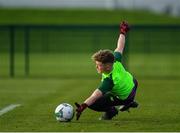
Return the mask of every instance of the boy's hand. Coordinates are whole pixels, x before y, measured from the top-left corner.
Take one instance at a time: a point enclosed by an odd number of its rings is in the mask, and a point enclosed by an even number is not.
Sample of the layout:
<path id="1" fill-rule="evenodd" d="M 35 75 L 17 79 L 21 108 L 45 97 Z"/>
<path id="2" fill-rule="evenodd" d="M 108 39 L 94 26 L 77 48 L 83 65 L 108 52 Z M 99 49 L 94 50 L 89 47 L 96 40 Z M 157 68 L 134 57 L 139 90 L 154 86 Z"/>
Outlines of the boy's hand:
<path id="1" fill-rule="evenodd" d="M 120 33 L 126 35 L 126 34 L 129 30 L 130 29 L 128 23 L 124 21 L 122 21 L 122 23 L 120 25 Z"/>
<path id="2" fill-rule="evenodd" d="M 76 120 L 78 120 L 80 118 L 81 114 L 88 106 L 86 103 L 81 104 L 81 105 L 76 102 L 75 104 L 77 108 L 76 109 Z"/>

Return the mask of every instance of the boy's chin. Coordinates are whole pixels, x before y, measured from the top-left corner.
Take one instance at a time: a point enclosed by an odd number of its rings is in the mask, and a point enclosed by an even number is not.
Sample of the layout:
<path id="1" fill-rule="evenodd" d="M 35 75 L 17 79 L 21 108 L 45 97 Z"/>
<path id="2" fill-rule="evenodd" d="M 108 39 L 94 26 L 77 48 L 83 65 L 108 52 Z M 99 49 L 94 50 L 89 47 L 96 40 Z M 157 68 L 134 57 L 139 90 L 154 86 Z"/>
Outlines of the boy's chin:
<path id="1" fill-rule="evenodd" d="M 101 71 L 97 71 L 98 74 L 102 74 L 102 72 Z"/>

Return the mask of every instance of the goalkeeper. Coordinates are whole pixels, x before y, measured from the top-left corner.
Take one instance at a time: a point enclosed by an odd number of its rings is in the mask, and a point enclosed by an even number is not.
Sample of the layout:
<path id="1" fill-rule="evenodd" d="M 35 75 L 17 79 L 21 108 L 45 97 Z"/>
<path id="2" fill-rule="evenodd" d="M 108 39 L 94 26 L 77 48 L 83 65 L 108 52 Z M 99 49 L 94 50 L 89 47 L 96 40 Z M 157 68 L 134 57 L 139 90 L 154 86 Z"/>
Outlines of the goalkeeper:
<path id="1" fill-rule="evenodd" d="M 106 120 L 110 120 L 115 116 L 118 114 L 118 109 L 114 106 L 121 106 L 120 111 L 129 111 L 129 108 L 134 108 L 138 106 L 138 104 L 134 101 L 138 84 L 136 79 L 128 72 L 126 71 L 121 62 L 123 52 L 125 44 L 125 39 L 126 35 L 129 30 L 129 26 L 128 23 L 123 21 L 120 25 L 120 33 L 117 44 L 117 47 L 113 53 L 109 50 L 100 50 L 93 55 L 92 58 L 94 61 L 96 65 L 97 72 L 102 75 L 102 80 L 100 86 L 81 104 L 75 103 L 76 107 L 77 107 L 76 112 L 76 116 L 77 120 L 78 120 L 82 113 L 87 107 L 93 110 L 100 112 L 104 112 L 104 113 L 100 119 Z"/>

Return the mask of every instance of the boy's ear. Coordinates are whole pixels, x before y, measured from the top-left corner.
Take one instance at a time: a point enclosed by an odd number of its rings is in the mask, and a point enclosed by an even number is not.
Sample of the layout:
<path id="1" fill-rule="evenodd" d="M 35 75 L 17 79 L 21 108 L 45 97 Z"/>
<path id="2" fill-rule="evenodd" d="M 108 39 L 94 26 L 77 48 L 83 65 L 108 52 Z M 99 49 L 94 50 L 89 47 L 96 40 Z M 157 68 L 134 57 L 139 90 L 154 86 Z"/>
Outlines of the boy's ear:
<path id="1" fill-rule="evenodd" d="M 106 66 L 106 67 L 109 71 L 111 69 L 113 64 L 111 63 L 107 63 Z"/>
<path id="2" fill-rule="evenodd" d="M 110 67 L 112 67 L 113 63 L 108 63 L 106 64 Z"/>

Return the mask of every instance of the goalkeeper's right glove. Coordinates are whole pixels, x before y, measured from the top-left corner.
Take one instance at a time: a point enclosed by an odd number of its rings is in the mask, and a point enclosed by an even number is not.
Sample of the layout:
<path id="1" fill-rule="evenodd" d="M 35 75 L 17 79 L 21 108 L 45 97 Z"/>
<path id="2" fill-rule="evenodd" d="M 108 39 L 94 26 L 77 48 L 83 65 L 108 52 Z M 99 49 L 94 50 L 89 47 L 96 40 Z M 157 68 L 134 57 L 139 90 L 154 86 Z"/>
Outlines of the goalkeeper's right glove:
<path id="1" fill-rule="evenodd" d="M 79 120 L 80 117 L 82 112 L 89 106 L 85 103 L 81 104 L 81 105 L 76 102 L 75 104 L 77 108 L 76 109 L 76 120 Z"/>

